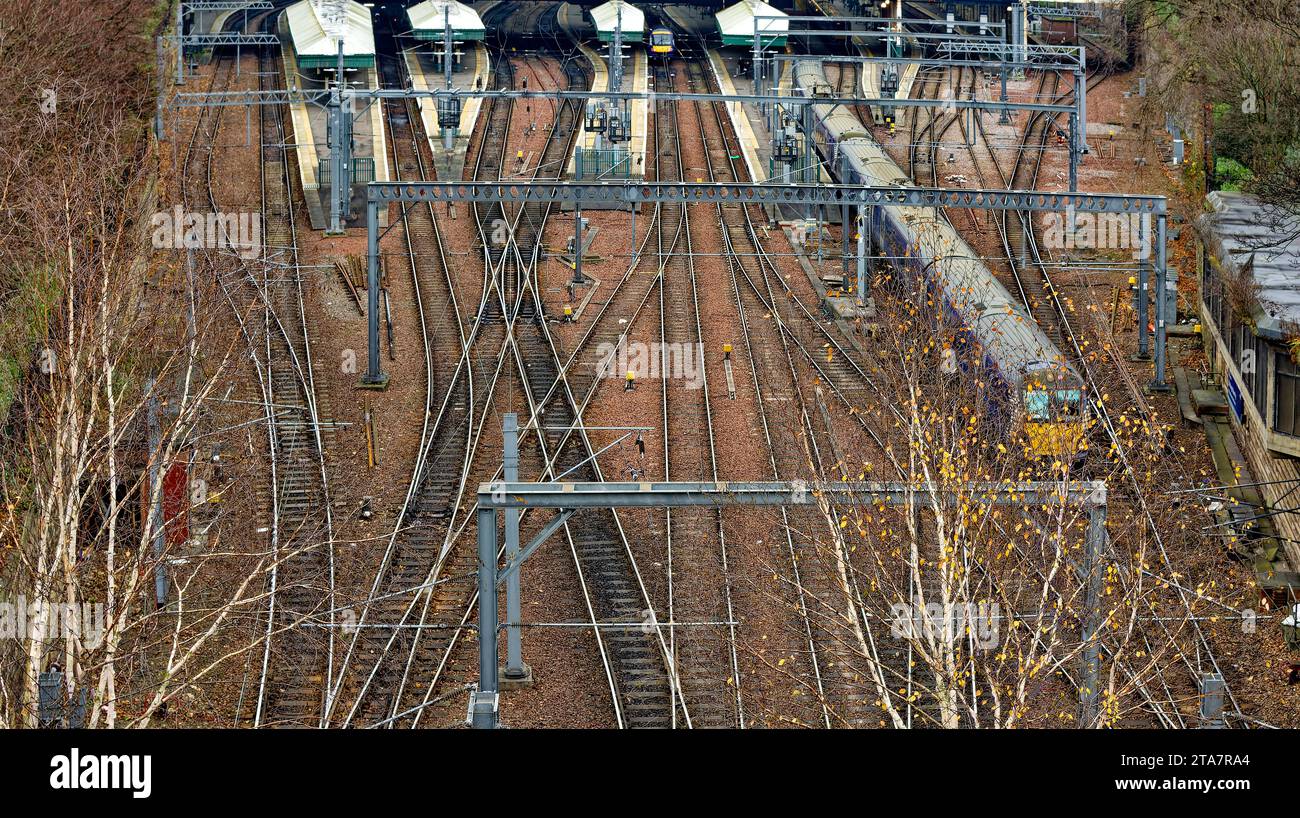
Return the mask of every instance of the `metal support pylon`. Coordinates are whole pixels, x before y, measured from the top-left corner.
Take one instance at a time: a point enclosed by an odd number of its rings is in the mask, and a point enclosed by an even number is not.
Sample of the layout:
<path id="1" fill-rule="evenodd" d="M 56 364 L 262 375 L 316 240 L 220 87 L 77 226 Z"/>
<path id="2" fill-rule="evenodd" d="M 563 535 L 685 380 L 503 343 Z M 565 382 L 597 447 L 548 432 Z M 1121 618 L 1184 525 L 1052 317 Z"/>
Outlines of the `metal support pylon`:
<path id="1" fill-rule="evenodd" d="M 1165 378 L 1167 361 L 1167 318 L 1168 310 L 1166 302 L 1168 297 L 1166 290 L 1167 278 L 1166 260 L 1167 216 L 1161 213 L 1157 218 L 1155 241 L 1156 273 L 1154 309 L 1155 313 L 1155 376 L 1150 388 L 1154 391 L 1168 391 L 1170 387 Z"/>
<path id="2" fill-rule="evenodd" d="M 340 235 L 344 233 L 351 206 L 352 127 L 351 96 L 346 93 L 344 74 L 344 43 L 341 38 L 338 42 L 335 86 L 331 94 L 327 114 L 327 133 L 329 140 L 331 177 L 330 192 L 330 221 L 326 235 Z"/>
<path id="3" fill-rule="evenodd" d="M 498 726 L 500 681 L 498 662 L 498 585 L 516 575 L 521 565 L 578 510 L 585 508 L 649 508 L 808 505 L 816 496 L 839 502 L 863 502 L 900 506 L 911 503 L 915 488 L 910 484 L 870 482 L 818 484 L 814 493 L 806 481 L 780 482 L 555 482 L 545 483 L 497 482 L 480 484 L 477 495 L 479 683 L 470 698 L 469 719 L 474 728 L 491 729 Z M 993 505 L 1031 505 L 1045 503 L 1064 503 L 1085 506 L 1088 514 L 1085 561 L 1079 572 L 1085 599 L 1079 717 L 1081 726 L 1096 726 L 1100 716 L 1100 645 L 1106 528 L 1107 488 L 1103 481 L 1090 481 L 1063 491 L 1054 483 L 971 484 L 965 496 L 980 496 Z M 497 567 L 497 511 L 526 506 L 535 509 L 555 509 L 558 513 L 501 571 Z"/>
<path id="4" fill-rule="evenodd" d="M 184 48 L 185 44 L 184 33 L 184 6 L 183 2 L 177 2 L 176 7 L 176 80 L 175 84 L 182 87 L 185 83 L 184 70 Z"/>
<path id="5" fill-rule="evenodd" d="M 521 571 L 516 570 L 506 579 L 507 609 L 507 662 L 503 675 L 506 680 L 519 684 L 531 680 L 531 670 L 522 658 L 521 629 L 520 577 Z M 503 420 L 503 438 L 504 446 L 503 477 L 508 482 L 518 481 L 519 452 L 518 445 L 518 419 L 516 413 L 505 413 Z M 505 557 L 508 564 L 518 559 L 520 550 L 519 529 L 519 508 L 505 509 Z"/>
<path id="6" fill-rule="evenodd" d="M 363 386 L 382 387 L 388 380 L 380 368 L 379 335 L 379 207 L 393 201 L 406 206 L 418 201 L 473 202 L 565 201 L 575 204 L 576 276 L 581 255 L 581 206 L 584 201 L 614 201 L 633 207 L 641 203 L 669 202 L 674 204 L 715 201 L 719 195 L 752 197 L 756 204 L 775 205 L 777 201 L 772 186 L 755 183 L 710 184 L 677 182 L 615 187 L 599 183 L 563 182 L 523 182 L 507 186 L 481 182 L 371 182 L 367 189 L 367 290 L 368 354 Z M 1166 202 L 1165 197 L 1093 193 L 1053 194 L 1031 191 L 987 191 L 891 186 L 802 184 L 794 183 L 780 187 L 781 202 L 794 207 L 836 206 L 846 200 L 866 206 L 966 207 L 983 210 L 1119 213 L 1139 212 L 1161 216 L 1156 257 L 1159 281 L 1164 282 L 1165 255 L 1163 249 Z M 1164 369 L 1162 360 L 1158 370 L 1162 383 Z"/>
<path id="7" fill-rule="evenodd" d="M 450 4 L 444 6 L 444 53 L 443 57 L 445 86 L 448 91 L 453 90 L 453 34 L 450 22 Z M 444 149 L 450 153 L 454 148 L 456 128 L 450 125 L 445 125 L 442 130 Z"/>

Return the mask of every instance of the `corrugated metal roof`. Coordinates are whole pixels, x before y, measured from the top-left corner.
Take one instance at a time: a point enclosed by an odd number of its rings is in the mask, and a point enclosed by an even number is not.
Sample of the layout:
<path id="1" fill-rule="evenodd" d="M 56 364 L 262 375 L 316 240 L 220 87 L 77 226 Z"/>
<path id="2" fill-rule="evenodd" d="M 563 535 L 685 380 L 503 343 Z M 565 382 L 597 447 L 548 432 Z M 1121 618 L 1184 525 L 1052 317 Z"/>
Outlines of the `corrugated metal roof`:
<path id="1" fill-rule="evenodd" d="M 1257 197 L 1236 192 L 1214 191 L 1206 197 L 1212 211 L 1201 218 L 1201 225 L 1209 237 L 1210 248 L 1222 266 L 1239 275 L 1248 265 L 1258 290 L 1260 305 L 1267 315 L 1278 321 L 1300 323 L 1300 236 L 1300 218 L 1261 204 Z M 1263 331 L 1280 329 L 1261 320 L 1258 327 Z"/>
<path id="2" fill-rule="evenodd" d="M 788 16 L 784 12 L 758 0 L 741 0 L 743 1 L 720 11 L 715 16 L 724 44 L 730 45 L 748 43 L 752 44 L 754 39 L 755 17 L 777 16 L 784 18 Z M 788 19 L 759 20 L 759 26 L 764 42 L 779 46 L 784 44 L 785 36 L 789 29 Z"/>
<path id="3" fill-rule="evenodd" d="M 374 57 L 375 48 L 370 9 L 352 0 L 302 0 L 286 9 L 286 14 L 295 50 L 300 57 L 332 57 L 337 55 L 337 40 L 343 39 L 345 57 Z"/>
<path id="4" fill-rule="evenodd" d="M 442 37 L 449 10 L 450 25 L 453 35 L 465 39 L 482 39 L 485 34 L 485 26 L 478 12 L 471 7 L 456 0 L 427 0 L 409 8 L 407 12 L 416 37 L 427 38 L 432 35 Z"/>
<path id="5" fill-rule="evenodd" d="M 621 8 L 621 25 L 624 39 L 630 42 L 641 41 L 644 30 L 644 12 L 623 0 L 611 0 L 592 9 L 591 13 L 600 39 L 607 40 L 612 38 Z"/>

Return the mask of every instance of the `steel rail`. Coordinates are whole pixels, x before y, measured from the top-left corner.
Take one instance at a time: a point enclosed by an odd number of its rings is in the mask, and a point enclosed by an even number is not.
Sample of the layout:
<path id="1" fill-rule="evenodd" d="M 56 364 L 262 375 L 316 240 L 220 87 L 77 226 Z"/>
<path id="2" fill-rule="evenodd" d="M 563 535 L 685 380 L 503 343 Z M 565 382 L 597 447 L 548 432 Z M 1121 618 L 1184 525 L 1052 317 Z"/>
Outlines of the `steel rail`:
<path id="1" fill-rule="evenodd" d="M 264 160 L 261 167 L 263 214 L 270 212 L 266 205 L 267 191 L 271 185 L 283 184 L 285 199 L 285 219 L 288 232 L 297 328 L 302 338 L 302 353 L 301 358 L 290 332 L 273 306 L 268 292 L 262 292 L 261 297 L 266 303 L 268 319 L 273 319 L 275 333 L 284 341 L 296 389 L 301 391 L 303 404 L 312 433 L 312 446 L 321 486 L 321 503 L 325 526 L 325 544 L 328 578 L 327 605 L 330 612 L 330 627 L 327 639 L 326 673 L 323 677 L 321 711 L 317 725 L 323 726 L 328 697 L 329 681 L 333 672 L 335 657 L 334 603 L 336 590 L 336 576 L 332 508 L 324 446 L 315 387 L 305 302 L 297 251 L 297 228 L 293 205 L 293 195 L 288 152 L 285 147 L 283 118 L 279 107 L 261 110 L 263 123 L 269 122 L 277 144 L 273 146 L 281 158 L 281 174 L 278 180 L 268 180 Z M 271 335 L 268 331 L 268 379 L 274 362 L 269 346 Z M 259 18 L 258 25 L 267 26 L 274 17 L 272 13 Z M 261 71 L 259 84 L 268 83 L 269 72 Z M 279 427 L 283 424 L 276 420 L 277 446 L 280 441 Z M 271 381 L 271 400 L 278 400 Z M 269 657 L 270 641 L 269 632 L 266 648 Z M 259 156 L 264 159 L 265 144 Z M 265 55 L 258 53 L 259 64 Z M 268 626 L 275 618 L 269 617 Z"/>
<path id="2" fill-rule="evenodd" d="M 707 434 L 707 473 L 715 481 L 719 479 L 716 444 L 704 349 L 704 341 L 690 224 L 690 207 L 681 203 L 676 228 L 666 241 L 663 233 L 664 221 L 660 218 L 658 248 L 659 253 L 661 414 L 665 479 L 672 479 L 672 446 L 670 396 L 670 375 L 668 367 L 669 322 L 668 283 L 668 265 L 676 258 L 681 258 L 685 276 L 690 284 L 689 316 L 675 316 L 674 321 L 685 319 L 700 355 L 699 365 L 703 382 L 699 395 L 703 404 L 704 424 Z M 716 534 L 725 618 L 728 623 L 727 649 L 735 712 L 734 725 L 744 728 L 744 712 L 728 551 L 721 509 L 713 512 L 711 529 Z M 664 162 L 670 146 L 673 159 L 666 169 L 678 179 L 684 179 L 682 137 L 677 104 L 670 103 L 664 111 L 656 110 L 656 169 Z M 667 590 L 670 623 L 676 620 L 676 592 L 673 538 L 673 509 L 665 509 L 665 529 L 667 548 Z M 676 628 L 670 625 L 669 632 L 670 650 L 680 678 L 681 668 Z M 708 157 L 708 144 L 701 124 L 700 138 L 704 156 Z M 698 122 L 700 104 L 692 102 Z M 696 721 L 700 721 L 702 708 L 697 710 Z M 691 633 L 691 638 L 702 639 L 699 634 Z M 667 113 L 662 123 L 659 117 Z M 701 543 L 707 548 L 713 543 Z"/>
<path id="3" fill-rule="evenodd" d="M 751 337 L 748 312 L 745 306 L 738 274 L 745 275 L 739 255 L 733 245 L 721 205 L 716 205 L 715 212 L 719 231 L 724 243 L 724 250 L 734 302 L 736 306 L 742 341 L 748 358 L 756 405 L 767 451 L 768 467 L 774 479 L 780 480 L 794 475 L 782 475 L 776 456 L 777 450 L 769 420 L 754 342 Z M 806 640 L 814 687 L 820 707 L 823 724 L 829 728 L 832 724 L 832 716 L 823 679 L 823 673 L 795 548 L 788 508 L 780 507 L 780 526 L 784 537 L 787 557 L 796 591 L 795 600 L 802 631 L 802 638 Z M 707 82 L 707 72 L 700 66 L 701 58 L 682 54 L 688 69 L 687 80 L 691 83 Z M 725 140 L 726 131 L 719 111 L 715 105 L 710 106 L 719 135 Z M 731 151 L 726 149 L 728 172 L 733 180 L 741 178 Z M 697 118 L 701 127 L 701 137 L 708 143 L 704 114 L 695 102 Z M 794 384 L 798 383 L 787 346 L 785 351 Z M 716 168 L 710 163 L 708 167 L 710 181 L 716 181 Z M 686 32 L 678 28 L 677 41 L 686 41 Z M 748 211 L 741 209 L 746 226 L 751 228 Z M 691 73 L 692 67 L 699 74 L 698 78 Z M 775 311 L 770 314 L 777 319 Z"/>
<path id="4" fill-rule="evenodd" d="M 467 338 L 457 308 L 456 315 L 461 353 L 430 432 L 426 410 L 421 446 L 408 489 L 372 585 L 370 599 L 377 597 L 381 586 L 394 561 L 401 537 L 420 497 L 420 489 L 424 485 L 427 456 L 434 440 L 446 434 L 458 434 L 458 429 L 447 430 L 457 387 L 462 384 L 466 393 L 465 422 L 466 446 L 456 490 L 450 504 L 454 508 L 458 505 L 471 476 L 473 456 L 487 420 L 491 396 L 501 372 L 501 349 L 492 356 L 498 361 L 482 391 L 486 394 L 479 398 L 474 369 L 474 351 L 480 339 L 480 331 L 489 324 L 488 312 L 494 293 L 504 314 L 504 298 L 496 285 L 495 269 L 485 254 L 483 286 L 472 330 Z M 387 641 L 371 665 L 342 723 L 348 727 L 358 717 L 372 686 L 399 637 L 399 628 L 394 626 Z M 431 589 L 412 597 L 399 617 L 398 626 L 406 624 L 423 596 L 422 624 L 433 596 Z M 420 175 L 425 176 L 423 154 L 419 141 L 421 133 L 417 118 L 411 118 L 409 108 L 406 112 Z M 422 586 L 427 588 L 438 575 L 449 553 L 445 538 Z M 394 714 L 411 667 L 409 656 L 396 690 L 391 691 L 390 717 Z M 489 149 L 487 144 L 492 117 L 489 112 L 476 161 L 476 169 Z M 450 277 L 450 267 L 442 254 L 443 266 L 454 304 L 455 283 Z M 353 656 L 362 631 L 360 626 L 349 647 L 348 660 Z M 505 139 L 496 149 L 498 166 L 504 163 Z M 364 624 L 370 617 L 371 602 L 367 602 L 359 622 Z M 395 164 L 400 174 L 401 161 L 397 158 L 397 141 L 395 135 L 392 141 Z M 428 339 L 423 307 L 421 307 L 421 322 L 427 347 Z M 428 211 L 436 232 L 437 220 L 430 203 Z M 404 234 L 409 235 L 406 213 L 402 213 Z M 414 255 L 408 239 L 408 254 L 415 272 Z M 397 66 L 400 77 L 403 70 L 399 49 Z M 418 647 L 418 640 L 413 640 L 410 657 Z M 506 121 L 508 125 L 511 104 L 506 107 Z M 476 410 L 481 401 L 483 408 L 481 413 Z M 478 208 L 474 208 L 475 218 L 479 218 Z M 475 414 L 482 415 L 475 423 Z"/>
<path id="5" fill-rule="evenodd" d="M 1139 506 L 1165 565 L 1172 565 L 1168 552 L 1130 460 L 1107 407 L 1099 394 L 1092 368 L 1070 323 L 1067 310 L 1060 300 L 1051 279 L 1048 265 L 1044 260 L 1030 224 L 1027 235 L 1032 261 L 1046 285 L 1045 290 L 1060 320 L 1064 335 L 1068 338 L 1079 365 L 1083 370 L 1094 398 L 1092 402 L 1109 440 L 1133 489 L 1133 497 Z M 1222 671 L 1206 636 L 1193 612 L 1185 590 L 1175 582 L 1174 587 L 1190 621 L 1200 647 L 1205 653 L 1214 669 L 1222 675 Z M 1145 407 L 1145 401 L 1127 374 L 1127 370 L 1118 359 L 1118 353 L 1112 349 L 1111 355 L 1140 407 Z M 1194 679 L 1200 678 L 1186 651 L 1178 651 L 1178 656 Z M 1225 687 L 1229 701 L 1238 717 L 1245 719 L 1230 685 Z M 1171 644 L 1176 644 L 1175 638 L 1162 617 L 1156 617 L 1157 621 Z M 1088 83 L 1089 90 L 1107 77 L 1108 73 L 1097 73 Z M 1036 181 L 1043 156 L 1040 149 L 1031 177 Z M 1162 674 L 1157 674 L 1171 701 L 1175 700 Z M 1125 572 L 1121 572 L 1121 584 L 1129 591 L 1129 578 Z M 1156 707 L 1156 702 L 1140 687 L 1150 706 Z M 1174 709 L 1174 718 L 1185 727 L 1181 713 Z M 1149 655 L 1156 655 L 1147 641 Z M 1048 128 L 1041 137 L 1046 141 Z M 1039 114 L 1034 116 L 1049 118 L 1047 114 Z"/>

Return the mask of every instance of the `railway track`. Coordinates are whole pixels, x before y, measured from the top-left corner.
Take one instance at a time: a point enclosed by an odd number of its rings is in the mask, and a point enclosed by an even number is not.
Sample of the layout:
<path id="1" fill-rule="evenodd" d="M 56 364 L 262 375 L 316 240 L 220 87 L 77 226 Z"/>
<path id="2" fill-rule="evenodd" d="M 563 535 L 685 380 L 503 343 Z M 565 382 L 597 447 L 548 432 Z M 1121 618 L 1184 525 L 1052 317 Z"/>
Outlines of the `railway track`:
<path id="1" fill-rule="evenodd" d="M 665 728 L 674 724 L 675 686 L 661 631 L 645 627 L 646 612 L 653 609 L 618 516 L 613 510 L 594 509 L 571 518 L 564 530 L 574 556 L 586 603 L 597 627 L 602 653 L 606 658 L 614 699 L 616 719 L 620 727 Z M 528 438 L 546 464 L 546 473 L 582 480 L 603 480 L 599 465 L 592 457 L 594 450 L 581 426 L 577 398 L 562 374 L 562 362 L 547 328 L 536 281 L 541 234 L 551 209 L 549 204 L 529 203 L 521 211 L 515 246 L 520 266 L 515 348 L 533 423 L 541 433 Z M 582 122 L 583 108 L 573 101 L 561 105 L 536 178 L 556 178 L 566 162 Z M 571 89 L 587 88 L 589 81 L 580 61 L 563 61 L 566 84 Z M 541 29 L 544 36 L 559 34 L 544 17 Z"/>
<path id="2" fill-rule="evenodd" d="M 592 447 L 576 422 L 575 402 L 547 329 L 536 286 L 536 270 L 549 209 L 526 207 L 514 213 L 490 204 L 475 210 L 485 255 L 484 293 L 468 345 L 475 372 L 469 381 L 476 395 L 473 429 L 466 456 L 469 474 L 463 486 L 499 477 L 499 456 L 480 446 L 488 424 L 498 420 L 492 409 L 494 394 L 505 380 L 515 381 L 527 400 L 529 418 L 521 444 L 521 470 L 543 477 L 568 471 L 577 479 L 600 479 L 599 467 L 590 460 Z M 642 633 L 646 595 L 620 523 L 614 513 L 596 511 L 572 519 L 565 530 L 610 687 L 616 724 L 621 727 L 657 727 L 672 724 L 672 685 L 665 667 L 666 648 L 661 637 Z M 470 622 L 476 598 L 472 592 L 453 594 L 437 606 L 439 623 L 430 620 L 427 607 L 412 624 L 418 633 L 433 626 L 451 634 L 434 654 L 407 652 L 405 668 L 397 678 L 377 686 L 382 692 L 397 688 L 387 700 L 389 716 L 377 723 L 418 725 L 427 708 L 447 695 L 435 695 L 453 682 L 447 670 L 460 633 Z M 426 580 L 439 597 L 473 572 L 473 542 L 466 543 L 466 530 L 473 520 L 473 496 L 462 491 L 452 514 L 437 570 Z M 507 139 L 513 108 L 509 101 L 495 100 L 489 110 L 476 161 L 476 178 L 503 178 L 506 168 Z M 562 167 L 580 123 L 581 107 L 561 105 L 538 167 L 538 179 Z M 539 17 L 532 44 L 545 43 L 554 54 L 560 36 L 553 13 Z M 568 87 L 586 87 L 587 79 L 577 62 L 565 61 Z M 521 519 L 521 534 L 525 539 L 545 522 L 532 512 Z M 497 83 L 510 84 L 510 61 L 502 50 L 497 61 Z M 503 20 L 513 12 L 507 3 L 491 12 Z M 541 396 L 549 396 L 543 416 Z"/>
<path id="3" fill-rule="evenodd" d="M 276 602 L 284 629 L 277 662 L 265 687 L 267 716 L 254 726 L 321 726 L 325 706 L 324 693 L 333 674 L 335 641 L 333 591 L 334 586 L 333 525 L 324 452 L 327 444 L 316 395 L 303 289 L 303 275 L 298 259 L 291 169 L 281 108 L 263 105 L 260 110 L 263 214 L 267 269 L 264 294 L 274 315 L 290 314 L 290 320 L 273 319 L 267 334 L 271 401 L 276 405 L 275 423 L 270 424 L 278 457 L 275 517 L 282 532 L 292 535 L 283 550 L 291 551 L 278 568 Z M 259 51 L 259 84 L 268 91 L 279 62 L 263 51 Z M 324 547 L 303 547 L 306 537 L 320 535 L 318 517 L 324 525 Z M 306 626 L 323 611 L 327 612 L 323 630 Z M 329 576 L 325 594 L 318 585 L 323 574 Z M 285 406 L 295 407 L 289 418 L 284 417 Z"/>
<path id="4" fill-rule="evenodd" d="M 1100 393 L 1096 371 L 1072 322 L 1070 312 L 1052 279 L 1050 267 L 1027 214 L 1015 212 L 1020 229 L 1003 222 L 1004 240 L 1017 289 L 1033 310 L 1037 321 L 1041 312 L 1054 330 L 1053 338 L 1084 375 L 1091 394 L 1091 408 L 1104 438 L 1104 445 L 1117 459 L 1116 476 L 1122 479 L 1113 504 L 1141 517 L 1164 566 L 1172 563 L 1109 406 Z M 1050 116 L 1038 115 L 1042 123 L 1028 129 L 1009 175 L 998 171 L 1013 184 L 1037 185 L 1044 152 L 1055 125 Z M 1214 670 L 1221 672 L 1205 633 L 1193 613 L 1186 589 L 1177 582 L 1170 583 L 1192 626 L 1193 650 L 1180 649 L 1176 653 L 1188 673 L 1182 695 L 1193 696 L 1201 670 L 1189 657 L 1189 653 L 1207 658 Z M 1142 694 L 1149 712 L 1165 727 L 1184 727 L 1188 725 L 1180 710 L 1163 705 L 1178 698 L 1162 674 L 1158 680 L 1163 689 L 1157 700 L 1131 669 L 1122 668 Z M 1113 345 L 1108 354 L 1140 414 L 1149 413 L 1147 401 L 1119 358 L 1118 347 Z M 1149 597 L 1146 601 L 1152 620 L 1171 646 L 1179 642 Z M 1159 650 L 1145 630 L 1140 634 L 1148 655 L 1158 655 Z M 1058 103 L 1070 94 L 1059 94 L 1056 79 L 1046 97 Z M 1108 76 L 1100 71 L 1087 80 L 1089 90 Z M 1121 571 L 1121 585 L 1127 590 L 1132 581 L 1130 571 Z M 1238 716 L 1242 715 L 1233 693 L 1228 689 L 1229 704 Z M 1104 450 L 1094 443 L 1091 448 L 1094 452 Z M 1090 461 L 1090 468 L 1097 469 L 1101 464 Z"/>
<path id="5" fill-rule="evenodd" d="M 511 380 L 512 368 L 508 366 L 510 313 L 514 310 L 503 281 L 510 255 L 508 243 L 494 239 L 497 228 L 510 220 L 499 204 L 473 208 L 482 241 L 484 268 L 480 299 L 468 333 L 462 335 L 453 391 L 459 404 L 448 427 L 445 453 L 422 480 L 430 485 L 424 501 L 417 500 L 417 513 L 433 514 L 434 524 L 428 535 L 430 548 L 418 586 L 424 588 L 401 615 L 397 625 L 411 635 L 384 647 L 383 677 L 367 683 L 368 704 L 350 714 L 347 722 L 381 727 L 417 726 L 422 722 L 464 629 L 470 625 L 470 615 L 477 597 L 474 579 L 477 563 L 475 549 L 462 541 L 463 525 L 472 517 L 473 487 L 489 477 L 479 449 L 496 418 L 493 409 L 498 386 Z M 495 99 L 489 106 L 472 168 L 476 178 L 501 179 L 505 166 L 507 136 L 514 111 L 514 101 Z M 423 138 L 408 115 L 413 146 L 407 160 L 411 173 L 424 173 L 429 165 L 423 160 Z M 512 87 L 511 62 L 499 52 L 494 55 L 493 87 Z M 503 16 L 508 7 L 493 10 Z"/>
<path id="6" fill-rule="evenodd" d="M 1064 307 L 1040 258 L 1030 215 L 1020 212 L 1005 212 L 992 215 L 1007 261 L 1007 271 L 1000 276 L 1008 289 L 1019 294 L 1022 302 L 1057 347 L 1068 351 L 1090 384 L 1094 383 Z M 977 174 L 979 186 L 984 188 L 1035 189 L 1049 141 L 1057 129 L 1053 118 L 1043 113 L 1032 113 L 1023 130 L 1011 169 L 1006 170 L 980 116 L 975 119 L 976 133 L 969 133 L 964 121 L 960 123 L 963 139 Z M 1147 690 L 1134 670 L 1121 663 L 1120 670 L 1141 693 L 1150 712 L 1166 727 L 1181 723 L 1181 717 L 1176 710 L 1164 708 Z M 1060 103 L 1068 99 L 1072 92 L 1060 93 L 1058 74 L 1042 72 L 1034 97 Z M 1088 82 L 1089 90 L 1103 80 L 1105 75 L 1094 75 Z M 1073 685 L 1079 684 L 1070 670 L 1062 668 L 1061 672 Z M 975 231 L 983 229 L 973 212 L 968 211 Z M 1155 655 L 1154 647 L 1143 634 L 1144 646 L 1150 655 Z M 1029 571 L 1043 578 L 1037 567 L 1026 565 Z M 963 83 L 959 73 L 958 86 Z M 1166 690 L 1166 700 L 1172 699 Z M 972 71 L 972 90 L 975 82 Z"/>
<path id="7" fill-rule="evenodd" d="M 721 510 L 697 509 L 664 510 L 667 552 L 668 621 L 691 623 L 683 627 L 669 625 L 669 644 L 695 727 L 732 727 L 745 725 L 727 542 Z M 713 412 L 710 397 L 690 218 L 691 206 L 661 204 L 656 233 L 659 278 L 661 417 L 665 479 L 679 481 L 715 481 L 719 479 Z M 659 109 L 655 117 L 656 175 L 660 181 L 683 181 L 684 140 L 692 141 L 690 154 L 697 157 L 709 153 L 702 139 L 698 103 L 686 107 L 670 104 Z M 682 373 L 674 374 L 673 365 L 682 366 L 688 355 L 697 362 L 700 384 L 687 384 Z M 673 82 L 664 71 L 661 80 L 666 88 Z"/>
<path id="8" fill-rule="evenodd" d="M 447 250 L 431 203 L 420 203 L 406 210 L 401 224 L 405 252 L 387 256 L 386 274 L 409 275 L 418 320 L 425 377 L 423 423 L 411 479 L 347 656 L 370 668 L 343 723 L 392 723 L 414 666 L 432 666 L 454 635 L 450 628 L 427 627 L 431 618 L 444 623 L 470 591 L 468 556 L 444 550 L 455 506 L 466 485 L 474 405 L 469 360 L 465 353 L 469 343 L 460 311 Z M 394 177 L 398 181 L 434 178 L 418 111 L 410 100 L 388 100 L 383 104 Z M 381 51 L 381 76 L 385 87 L 406 87 L 405 72 L 390 21 L 382 36 L 390 42 Z M 432 587 L 428 584 L 443 570 L 460 578 Z"/>
<path id="9" fill-rule="evenodd" d="M 1108 407 L 1100 399 L 1092 367 L 1071 324 L 1070 311 L 1063 302 L 1044 259 L 1029 214 L 1020 212 L 997 213 L 993 219 L 1007 262 L 1007 271 L 1000 276 L 1010 291 L 1015 292 L 1058 349 L 1062 349 L 1084 375 L 1091 391 L 1093 408 L 1105 441 L 1102 447 L 1118 453 L 1122 472 L 1135 490 L 1129 498 L 1118 492 L 1111 502 L 1115 507 L 1142 514 L 1161 552 L 1160 535 L 1130 467 Z M 962 122 L 963 136 L 982 188 L 1036 189 L 1048 143 L 1057 131 L 1057 123 L 1046 113 L 1030 114 L 1010 168 L 1006 168 L 981 119 L 976 117 L 976 133 L 970 134 Z M 1164 704 L 1176 698 L 1162 676 L 1158 683 L 1165 688 L 1153 695 L 1138 672 L 1123 662 L 1116 666 L 1144 699 L 1148 712 L 1165 727 L 1186 726 L 1179 711 Z M 1059 75 L 1044 72 L 1040 77 L 1035 97 L 1060 104 L 1072 96 L 1072 90 L 1061 91 Z M 1111 356 L 1137 406 L 1145 412 L 1146 401 L 1113 350 Z M 1145 631 L 1139 636 L 1148 655 L 1160 654 Z M 1200 628 L 1196 628 L 1197 647 L 1213 658 Z M 1097 73 L 1088 79 L 1089 90 L 1105 79 L 1106 73 Z M 1159 616 L 1153 617 L 1170 642 L 1175 638 Z M 1182 650 L 1178 654 L 1192 675 L 1197 672 Z M 1182 589 L 1178 588 L 1181 603 L 1189 606 Z M 1089 468 L 1095 472 L 1098 464 L 1090 462 Z M 1093 451 L 1100 450 L 1094 440 Z M 1124 586 L 1130 581 L 1125 573 Z"/>
<path id="10" fill-rule="evenodd" d="M 268 598 L 259 675 L 251 715 L 246 713 L 242 695 L 236 718 L 250 717 L 255 727 L 320 727 L 328 681 L 334 671 L 334 607 L 335 579 L 333 525 L 325 451 L 329 433 L 315 387 L 293 207 L 292 182 L 280 108 L 269 106 L 259 109 L 259 167 L 263 244 L 258 262 L 251 266 L 231 257 L 212 259 L 215 276 L 240 327 L 258 383 L 266 428 L 270 483 L 258 497 L 267 521 L 268 548 L 275 561 L 269 573 Z M 185 157 L 183 196 L 187 209 L 224 212 L 215 195 L 215 152 L 222 116 L 220 111 L 202 109 Z M 259 88 L 266 90 L 277 76 L 275 60 L 264 50 L 258 50 Z M 211 87 L 228 84 L 234 59 L 219 53 Z M 266 27 L 275 17 L 270 13 L 254 18 L 249 24 Z M 246 299 L 254 307 L 239 307 L 235 297 Z M 244 316 L 260 310 L 261 322 Z"/>
<path id="11" fill-rule="evenodd" d="M 752 377 L 752 387 L 767 455 L 770 480 L 810 479 L 814 476 L 813 429 L 796 359 L 796 350 L 816 370 L 818 364 L 810 350 L 811 338 L 800 341 L 798 333 L 824 332 L 816 320 L 793 307 L 784 283 L 772 286 L 782 278 L 775 261 L 766 250 L 747 207 L 712 205 L 740 325 L 740 336 Z M 865 724 L 871 706 L 852 656 L 843 649 L 842 614 L 846 607 L 842 577 L 833 576 L 816 558 L 806 560 L 800 555 L 807 544 L 792 532 L 815 532 L 827 522 L 805 508 L 783 507 L 778 511 L 781 547 L 772 556 L 789 566 L 790 608 L 794 609 L 806 648 L 798 674 L 814 701 L 807 709 L 807 720 L 827 727 Z M 693 104 L 702 142 L 707 146 L 711 182 L 741 181 L 745 176 L 732 158 L 740 153 L 717 105 Z M 842 386 L 857 396 L 868 380 L 829 334 L 821 336 Z M 684 52 L 688 90 L 717 90 L 702 61 Z M 826 379 L 832 390 L 838 389 L 834 375 Z M 679 33 L 679 44 L 687 40 Z M 784 299 L 784 310 L 776 304 Z"/>

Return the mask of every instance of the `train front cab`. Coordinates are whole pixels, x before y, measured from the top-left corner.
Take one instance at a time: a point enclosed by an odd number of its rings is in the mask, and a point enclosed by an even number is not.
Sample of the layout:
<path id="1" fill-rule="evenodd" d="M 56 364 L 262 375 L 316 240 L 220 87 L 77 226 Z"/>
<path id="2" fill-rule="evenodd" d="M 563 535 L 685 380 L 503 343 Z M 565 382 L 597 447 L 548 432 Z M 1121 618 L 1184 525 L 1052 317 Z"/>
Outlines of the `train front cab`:
<path id="1" fill-rule="evenodd" d="M 650 40 L 650 49 L 653 54 L 663 56 L 669 56 L 673 53 L 675 44 L 673 32 L 666 28 L 657 28 L 651 31 Z"/>
<path id="2" fill-rule="evenodd" d="M 1071 368 L 1055 362 L 1039 362 L 1029 366 L 1022 383 L 1021 405 L 1024 415 L 1024 428 L 1030 451 L 1038 458 L 1052 458 L 1069 464 L 1080 459 L 1086 451 L 1089 420 L 1083 385 L 1079 377 Z"/>

